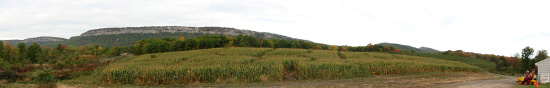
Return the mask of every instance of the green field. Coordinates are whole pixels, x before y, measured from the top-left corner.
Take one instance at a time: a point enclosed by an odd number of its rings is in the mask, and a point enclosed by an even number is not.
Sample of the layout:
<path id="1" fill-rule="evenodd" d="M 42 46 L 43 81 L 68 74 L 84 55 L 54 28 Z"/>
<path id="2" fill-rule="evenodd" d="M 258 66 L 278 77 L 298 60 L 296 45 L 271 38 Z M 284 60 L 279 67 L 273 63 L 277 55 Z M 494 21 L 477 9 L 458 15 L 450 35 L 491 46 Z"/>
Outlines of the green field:
<path id="1" fill-rule="evenodd" d="M 96 81 L 109 84 L 134 84 L 145 85 L 168 84 L 205 83 L 223 83 L 246 82 L 261 82 L 290 80 L 327 79 L 333 79 L 363 77 L 371 77 L 375 71 L 375 75 L 396 74 L 402 74 L 426 72 L 480 72 L 482 68 L 470 65 L 462 62 L 435 58 L 373 52 L 343 52 L 324 50 L 293 49 L 279 48 L 275 49 L 271 48 L 244 48 L 236 47 L 234 48 L 220 48 L 175 52 L 148 54 L 130 57 L 114 62 L 102 68 L 96 70 L 92 75 Z"/>

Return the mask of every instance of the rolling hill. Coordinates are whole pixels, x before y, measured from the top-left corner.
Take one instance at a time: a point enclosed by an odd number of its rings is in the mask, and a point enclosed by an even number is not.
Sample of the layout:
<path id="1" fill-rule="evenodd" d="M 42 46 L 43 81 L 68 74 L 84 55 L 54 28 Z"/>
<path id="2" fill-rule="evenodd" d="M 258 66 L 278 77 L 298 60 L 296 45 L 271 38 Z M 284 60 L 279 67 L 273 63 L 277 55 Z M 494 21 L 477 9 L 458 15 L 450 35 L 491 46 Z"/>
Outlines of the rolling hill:
<path id="1" fill-rule="evenodd" d="M 437 53 L 442 51 L 437 50 L 427 47 L 422 47 L 418 48 L 407 45 L 398 44 L 394 43 L 379 43 L 379 45 L 390 46 L 396 47 L 397 49 L 404 50 L 412 50 L 417 52 L 426 53 Z"/>

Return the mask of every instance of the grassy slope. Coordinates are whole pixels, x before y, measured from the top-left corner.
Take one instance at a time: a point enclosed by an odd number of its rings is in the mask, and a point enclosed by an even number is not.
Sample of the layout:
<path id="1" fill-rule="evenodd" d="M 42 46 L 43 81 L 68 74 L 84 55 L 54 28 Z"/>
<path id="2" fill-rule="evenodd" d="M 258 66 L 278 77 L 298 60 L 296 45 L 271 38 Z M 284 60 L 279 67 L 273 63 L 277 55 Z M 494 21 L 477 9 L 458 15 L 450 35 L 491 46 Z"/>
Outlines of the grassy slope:
<path id="1" fill-rule="evenodd" d="M 104 68 L 97 70 L 94 74 L 96 80 L 105 83 L 153 84 L 173 84 L 197 82 L 246 82 L 269 81 L 279 81 L 288 78 L 289 75 L 298 75 L 299 79 L 329 79 L 342 78 L 365 77 L 372 76 L 373 70 L 378 74 L 395 74 L 425 72 L 443 72 L 466 71 L 480 71 L 479 67 L 474 66 L 457 61 L 443 60 L 442 59 L 405 55 L 370 52 L 342 52 L 348 59 L 340 59 L 336 51 L 320 50 L 292 49 L 251 48 L 216 48 L 214 49 L 198 50 L 151 54 L 131 57 L 112 63 Z M 289 63 L 296 62 L 298 67 L 298 71 L 289 71 L 288 66 L 283 63 Z"/>

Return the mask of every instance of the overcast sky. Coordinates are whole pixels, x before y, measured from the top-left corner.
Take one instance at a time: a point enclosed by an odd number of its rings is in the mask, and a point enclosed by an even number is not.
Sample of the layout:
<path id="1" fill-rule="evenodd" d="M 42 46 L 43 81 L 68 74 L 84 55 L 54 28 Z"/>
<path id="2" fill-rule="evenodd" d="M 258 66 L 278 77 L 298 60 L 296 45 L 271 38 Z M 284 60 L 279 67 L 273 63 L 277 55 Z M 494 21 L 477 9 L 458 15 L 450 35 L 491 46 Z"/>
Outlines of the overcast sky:
<path id="1" fill-rule="evenodd" d="M 0 0 L 0 40 L 13 39 L 22 39 L 43 36 L 50 36 L 67 38 L 80 35 L 88 30 L 109 27 L 169 26 L 194 26 L 198 27 L 209 26 L 231 27 L 239 29 L 243 29 L 281 34 L 295 38 L 311 40 L 315 42 L 336 45 L 364 46 L 370 43 L 374 44 L 384 42 L 397 43 L 418 47 L 425 46 L 440 50 L 460 50 L 472 52 L 510 56 L 515 53 L 520 53 L 525 46 L 530 46 L 537 50 L 550 49 L 550 2 L 546 0 L 429 0 L 405 0 L 401 1 L 387 0 L 314 0 L 309 1 L 293 0 Z"/>

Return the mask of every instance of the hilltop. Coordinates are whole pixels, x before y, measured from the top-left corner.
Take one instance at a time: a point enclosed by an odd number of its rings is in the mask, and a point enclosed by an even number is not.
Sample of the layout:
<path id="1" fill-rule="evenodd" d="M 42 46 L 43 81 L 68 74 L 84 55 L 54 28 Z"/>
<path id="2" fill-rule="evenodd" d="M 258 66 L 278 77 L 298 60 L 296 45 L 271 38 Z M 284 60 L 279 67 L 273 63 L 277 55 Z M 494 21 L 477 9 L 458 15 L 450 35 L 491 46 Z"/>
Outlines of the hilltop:
<path id="1" fill-rule="evenodd" d="M 390 46 L 396 47 L 397 49 L 404 50 L 410 50 L 408 51 L 412 50 L 417 52 L 426 53 L 437 53 L 442 51 L 437 50 L 427 47 L 422 47 L 418 48 L 407 45 L 398 44 L 394 43 L 379 43 L 379 45 Z"/>

